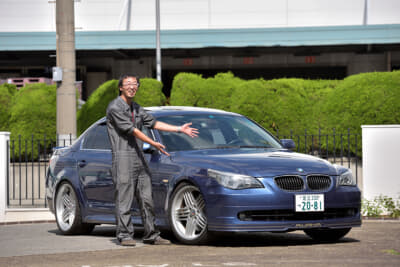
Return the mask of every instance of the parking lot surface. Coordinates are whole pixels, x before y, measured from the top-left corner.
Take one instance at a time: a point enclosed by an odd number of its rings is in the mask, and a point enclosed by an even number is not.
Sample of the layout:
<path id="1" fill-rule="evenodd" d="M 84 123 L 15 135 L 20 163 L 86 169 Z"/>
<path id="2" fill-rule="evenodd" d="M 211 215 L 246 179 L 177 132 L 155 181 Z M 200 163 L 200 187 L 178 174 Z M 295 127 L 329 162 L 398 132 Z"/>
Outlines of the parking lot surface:
<path id="1" fill-rule="evenodd" d="M 217 240 L 202 246 L 190 246 L 182 245 L 176 242 L 169 246 L 160 246 L 144 245 L 141 241 L 139 232 L 137 237 L 138 245 L 134 247 L 121 247 L 115 244 L 115 226 L 98 226 L 91 235 L 83 236 L 64 236 L 59 233 L 55 223 L 0 225 L 0 266 L 126 266 L 149 267 L 188 266 L 319 266 L 400 266 L 400 220 L 364 220 L 362 227 L 353 229 L 347 236 L 338 242 L 332 243 L 318 243 L 309 238 L 301 231 L 286 233 L 252 233 L 248 234 L 238 233 L 219 235 Z"/>

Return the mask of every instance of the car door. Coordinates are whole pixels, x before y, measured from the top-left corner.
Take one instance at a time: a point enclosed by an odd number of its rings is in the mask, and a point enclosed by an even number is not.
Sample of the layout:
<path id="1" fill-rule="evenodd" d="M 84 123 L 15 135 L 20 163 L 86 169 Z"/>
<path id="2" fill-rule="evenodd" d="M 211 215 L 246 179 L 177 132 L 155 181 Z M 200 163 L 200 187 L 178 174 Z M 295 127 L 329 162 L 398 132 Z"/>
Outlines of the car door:
<path id="1" fill-rule="evenodd" d="M 162 161 L 170 158 L 160 153 L 153 150 L 152 152 L 145 152 L 144 155 L 149 167 L 151 172 L 152 186 L 154 209 L 156 216 L 157 224 L 164 224 L 164 222 L 159 221 L 167 219 L 164 211 L 168 186 L 168 177 L 165 176 L 165 173 L 169 167 L 162 163 L 164 162 Z M 155 131 L 143 128 L 142 132 L 154 140 L 158 141 L 155 135 Z"/>
<path id="2" fill-rule="evenodd" d="M 114 206 L 114 188 L 112 178 L 111 169 L 112 159 L 110 142 L 107 133 L 106 122 L 94 126 L 89 132 L 87 132 L 81 144 L 80 150 L 76 157 L 78 162 L 78 170 L 82 186 L 87 202 L 87 206 L 90 211 L 97 212 L 113 213 Z"/>

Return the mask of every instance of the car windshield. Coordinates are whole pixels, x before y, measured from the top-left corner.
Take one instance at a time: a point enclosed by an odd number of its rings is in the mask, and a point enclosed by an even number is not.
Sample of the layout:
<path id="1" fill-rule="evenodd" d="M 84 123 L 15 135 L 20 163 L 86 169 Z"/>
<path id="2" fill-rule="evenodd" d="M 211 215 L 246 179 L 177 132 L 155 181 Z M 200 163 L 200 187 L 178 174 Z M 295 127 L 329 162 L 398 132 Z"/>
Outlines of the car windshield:
<path id="1" fill-rule="evenodd" d="M 174 125 L 181 125 L 185 123 L 192 122 L 192 127 L 199 129 L 199 136 L 196 138 L 192 138 L 184 134 L 179 133 L 159 131 L 163 143 L 165 144 L 168 151 L 198 150 L 203 149 L 245 148 L 272 148 L 281 149 L 282 147 L 279 142 L 266 131 L 255 123 L 244 116 L 226 115 L 216 115 L 203 114 L 199 115 L 178 115 L 163 117 L 158 117 L 157 120 Z"/>

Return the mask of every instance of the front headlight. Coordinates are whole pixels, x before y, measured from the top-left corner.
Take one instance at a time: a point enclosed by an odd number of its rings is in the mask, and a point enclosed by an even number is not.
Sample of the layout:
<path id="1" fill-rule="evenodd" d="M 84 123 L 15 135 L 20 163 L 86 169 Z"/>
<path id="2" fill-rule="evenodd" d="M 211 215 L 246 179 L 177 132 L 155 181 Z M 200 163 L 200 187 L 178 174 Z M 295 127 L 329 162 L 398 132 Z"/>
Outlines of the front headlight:
<path id="1" fill-rule="evenodd" d="M 226 172 L 217 171 L 212 169 L 208 169 L 208 176 L 214 178 L 218 183 L 227 188 L 234 189 L 260 188 L 264 188 L 262 184 L 259 180 L 254 177 L 245 175 L 238 174 Z"/>
<path id="2" fill-rule="evenodd" d="M 336 183 L 340 186 L 355 186 L 356 184 L 356 182 L 352 174 L 351 170 L 349 170 L 339 176 L 338 179 L 338 183 Z"/>

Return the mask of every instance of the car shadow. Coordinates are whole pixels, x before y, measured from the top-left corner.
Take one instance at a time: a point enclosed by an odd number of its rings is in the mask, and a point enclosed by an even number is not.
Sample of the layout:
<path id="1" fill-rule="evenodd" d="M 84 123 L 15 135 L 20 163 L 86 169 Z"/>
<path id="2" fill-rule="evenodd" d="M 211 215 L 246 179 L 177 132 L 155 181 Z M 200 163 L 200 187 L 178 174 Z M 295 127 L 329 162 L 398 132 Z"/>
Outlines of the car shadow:
<path id="1" fill-rule="evenodd" d="M 317 241 L 312 239 L 302 232 L 296 231 L 297 232 L 281 233 L 264 232 L 260 233 L 216 233 L 211 241 L 206 245 L 220 247 L 265 247 L 272 246 L 270 247 L 291 246 L 299 246 L 322 244 L 329 244 L 361 242 L 359 240 L 348 237 L 345 237 L 339 240 L 335 241 L 327 242 Z"/>
<path id="2" fill-rule="evenodd" d="M 277 247 L 300 246 L 323 244 L 328 244 L 351 243 L 360 242 L 359 240 L 349 237 L 345 237 L 339 240 L 330 242 L 325 242 L 313 240 L 301 231 L 297 231 L 293 232 L 283 233 L 261 232 L 252 233 L 248 232 L 243 233 L 239 232 L 217 233 L 213 233 L 211 240 L 200 246 L 229 247 Z M 109 241 L 116 244 L 118 243 L 115 237 L 115 232 L 116 228 L 115 225 L 99 225 L 89 234 L 85 235 L 88 236 L 111 237 Z M 163 231 L 161 235 L 162 237 L 170 240 L 173 245 L 184 245 L 177 240 L 172 234 L 173 233 Z M 143 228 L 136 228 L 134 238 L 140 243 L 143 236 Z M 57 235 L 64 235 L 57 229 L 47 231 Z"/>

